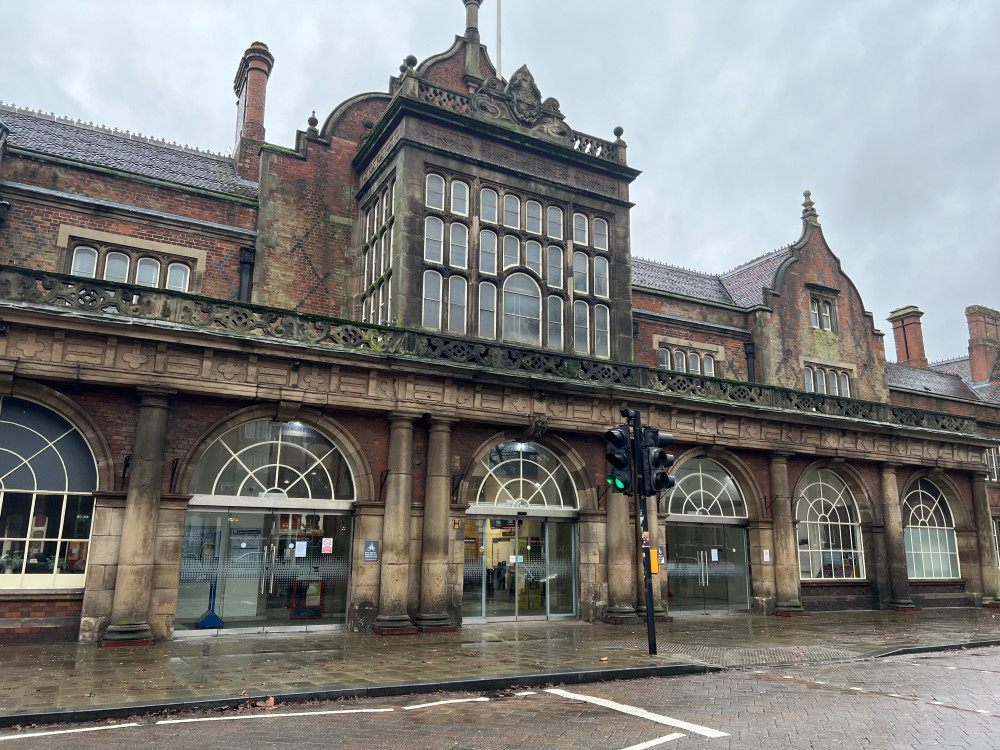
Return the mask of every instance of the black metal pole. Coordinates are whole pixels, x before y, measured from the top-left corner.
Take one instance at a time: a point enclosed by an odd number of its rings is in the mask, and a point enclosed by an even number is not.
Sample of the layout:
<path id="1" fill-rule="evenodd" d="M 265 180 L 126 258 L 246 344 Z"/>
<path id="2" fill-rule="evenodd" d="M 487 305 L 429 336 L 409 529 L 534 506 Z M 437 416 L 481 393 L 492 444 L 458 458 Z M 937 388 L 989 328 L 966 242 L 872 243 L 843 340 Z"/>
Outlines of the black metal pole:
<path id="1" fill-rule="evenodd" d="M 628 416 L 632 426 L 632 451 L 635 461 L 635 469 L 633 473 L 640 524 L 645 592 L 646 618 L 649 654 L 657 655 L 653 593 L 650 548 L 646 495 L 645 477 L 643 469 L 641 414 L 639 410 L 623 410 L 623 416 Z"/>

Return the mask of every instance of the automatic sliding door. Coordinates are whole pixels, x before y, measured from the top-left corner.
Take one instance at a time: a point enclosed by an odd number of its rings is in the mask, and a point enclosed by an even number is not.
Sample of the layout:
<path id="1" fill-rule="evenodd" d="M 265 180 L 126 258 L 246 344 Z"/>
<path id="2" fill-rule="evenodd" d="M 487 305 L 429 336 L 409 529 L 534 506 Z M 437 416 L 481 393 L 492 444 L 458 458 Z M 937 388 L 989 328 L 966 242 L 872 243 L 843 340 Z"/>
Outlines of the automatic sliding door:
<path id="1" fill-rule="evenodd" d="M 490 519 L 483 522 L 485 527 L 485 549 L 487 573 L 493 580 L 493 590 L 487 593 L 485 605 L 485 617 L 490 618 L 514 618 L 517 613 L 517 605 L 516 596 L 518 588 L 517 573 L 517 522 L 512 519 Z"/>
<path id="2" fill-rule="evenodd" d="M 492 598 L 495 586 L 492 566 L 488 567 L 487 545 L 484 539 L 484 522 L 480 520 L 465 519 L 464 548 L 463 583 L 462 617 L 476 619 L 484 617 L 484 607 L 486 598 Z"/>
<path id="3" fill-rule="evenodd" d="M 546 525 L 545 521 L 536 519 L 526 519 L 517 521 L 517 547 L 516 570 L 517 594 L 517 613 L 518 618 L 543 617 L 547 614 L 546 592 L 547 588 L 547 569 L 545 549 L 545 535 Z"/>

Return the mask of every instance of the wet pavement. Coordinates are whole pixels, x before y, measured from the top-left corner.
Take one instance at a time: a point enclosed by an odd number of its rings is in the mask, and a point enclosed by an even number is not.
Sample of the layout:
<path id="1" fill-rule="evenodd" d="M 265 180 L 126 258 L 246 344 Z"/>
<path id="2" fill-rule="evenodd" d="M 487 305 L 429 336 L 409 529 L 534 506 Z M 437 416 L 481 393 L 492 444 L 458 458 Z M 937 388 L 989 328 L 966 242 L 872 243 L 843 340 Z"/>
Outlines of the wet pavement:
<path id="1" fill-rule="evenodd" d="M 107 648 L 74 643 L 0 646 L 0 665 L 4 678 L 0 693 L 0 726 L 104 718 L 164 709 L 221 706 L 272 696 L 283 701 L 354 696 L 383 696 L 442 690 L 495 690 L 517 685 L 571 684 L 623 678 L 696 673 L 751 666 L 853 660 L 915 651 L 1000 643 L 1000 613 L 993 609 L 928 609 L 910 614 L 882 611 L 818 613 L 796 618 L 732 615 L 675 614 L 675 622 L 657 624 L 657 654 L 650 657 L 644 623 L 617 625 L 562 621 L 467 625 L 455 632 L 384 637 L 335 631 L 302 634 L 220 635 L 189 637 L 151 646 Z"/>

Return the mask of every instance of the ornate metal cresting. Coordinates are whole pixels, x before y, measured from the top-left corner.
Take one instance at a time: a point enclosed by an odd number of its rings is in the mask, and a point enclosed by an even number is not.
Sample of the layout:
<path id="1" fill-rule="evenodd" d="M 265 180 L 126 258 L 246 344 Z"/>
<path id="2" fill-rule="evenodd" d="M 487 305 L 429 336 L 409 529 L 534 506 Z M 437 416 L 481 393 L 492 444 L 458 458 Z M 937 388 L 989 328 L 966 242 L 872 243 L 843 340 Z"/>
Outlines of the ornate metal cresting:
<path id="1" fill-rule="evenodd" d="M 812 413 L 866 421 L 968 434 L 976 432 L 975 419 L 898 406 L 675 372 L 660 369 L 415 330 L 387 327 L 154 289 L 0 265 L 0 307 L 18 305 L 67 313 L 73 311 L 116 319 L 164 323 L 217 333 L 281 340 L 319 346 L 411 357 L 425 361 L 453 363 L 496 372 L 512 372 L 560 381 L 598 384 L 798 413 Z"/>

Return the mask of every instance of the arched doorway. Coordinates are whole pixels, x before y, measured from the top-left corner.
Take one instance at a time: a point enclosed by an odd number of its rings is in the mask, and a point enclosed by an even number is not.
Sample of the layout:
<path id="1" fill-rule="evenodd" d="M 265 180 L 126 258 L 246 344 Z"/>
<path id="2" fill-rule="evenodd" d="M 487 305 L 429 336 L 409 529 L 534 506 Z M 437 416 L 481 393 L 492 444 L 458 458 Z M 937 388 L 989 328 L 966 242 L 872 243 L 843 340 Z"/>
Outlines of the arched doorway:
<path id="1" fill-rule="evenodd" d="M 467 481 L 469 510 L 465 521 L 463 591 L 463 620 L 521 620 L 576 616 L 576 520 L 579 514 L 579 499 L 571 473 L 554 452 L 536 441 L 508 440 L 491 445 L 476 458 Z"/>
<path id="2" fill-rule="evenodd" d="M 209 629 L 272 631 L 290 629 L 341 627 L 346 624 L 353 528 L 354 476 L 344 454 L 332 438 L 304 422 L 258 419 L 230 428 L 215 438 L 200 456 L 189 485 L 193 496 L 186 516 L 175 626 L 177 635 Z"/>
<path id="3" fill-rule="evenodd" d="M 747 529 L 748 518 L 747 505 L 736 481 L 722 465 L 706 456 L 685 461 L 675 472 L 675 486 L 668 496 L 665 541 L 665 552 L 669 590 L 668 596 L 670 611 L 700 611 L 745 612 L 750 610 L 750 596 Z"/>

